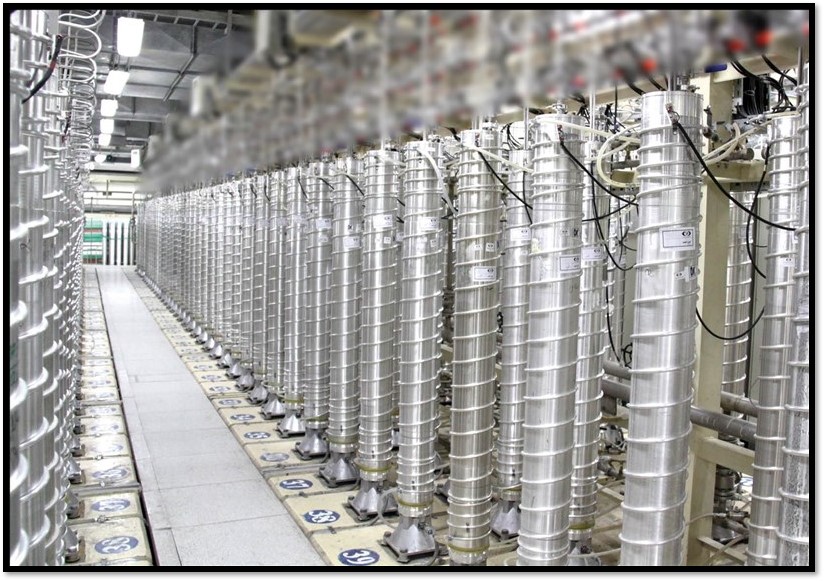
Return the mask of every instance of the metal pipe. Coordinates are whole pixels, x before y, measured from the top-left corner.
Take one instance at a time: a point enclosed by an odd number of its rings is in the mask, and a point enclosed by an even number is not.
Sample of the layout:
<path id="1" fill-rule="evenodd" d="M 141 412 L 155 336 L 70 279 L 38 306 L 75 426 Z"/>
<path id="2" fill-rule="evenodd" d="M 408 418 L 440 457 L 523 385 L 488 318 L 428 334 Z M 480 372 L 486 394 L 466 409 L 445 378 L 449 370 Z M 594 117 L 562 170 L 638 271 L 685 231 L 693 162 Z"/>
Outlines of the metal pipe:
<path id="1" fill-rule="evenodd" d="M 354 463 L 359 431 L 359 366 L 360 356 L 359 341 L 361 282 L 361 229 L 363 200 L 357 182 L 362 172 L 362 162 L 353 156 L 338 161 L 332 212 L 331 284 L 330 303 L 329 423 L 326 432 L 330 453 L 330 460 L 320 468 L 320 476 L 331 485 L 338 485 L 353 482 L 358 479 L 358 471 Z"/>
<path id="2" fill-rule="evenodd" d="M 558 113 L 536 117 L 531 125 L 533 148 L 533 218 L 530 263 L 527 381 L 524 398 L 525 403 L 523 465 L 521 508 L 521 528 L 518 540 L 518 564 L 522 566 L 562 566 L 566 564 L 569 547 L 569 511 L 571 499 L 571 486 L 577 340 L 579 325 L 582 198 L 582 173 L 562 147 L 578 159 L 582 158 L 581 132 L 573 127 L 585 123 L 581 116 Z"/>
<path id="3" fill-rule="evenodd" d="M 763 321 L 758 407 L 759 411 L 753 469 L 752 508 L 750 524 L 750 537 L 746 551 L 748 566 L 775 566 L 778 558 L 778 532 L 781 501 L 779 490 L 784 463 L 782 455 L 786 425 L 785 410 L 791 377 L 789 362 L 792 345 L 791 326 L 794 304 L 793 268 L 796 256 L 796 242 L 794 232 L 768 226 L 765 265 L 766 279 L 764 285 L 765 303 Z M 798 115 L 775 119 L 771 127 L 770 153 L 768 163 L 769 199 L 769 220 L 784 226 L 794 226 L 798 220 L 797 209 L 800 185 L 803 177 L 797 153 L 801 147 Z"/>
<path id="4" fill-rule="evenodd" d="M 457 195 L 459 212 L 457 217 L 453 361 L 449 502 L 447 523 L 449 528 L 448 543 L 450 562 L 455 565 L 485 564 L 489 543 L 492 484 L 493 410 L 495 400 L 497 315 L 499 304 L 499 277 L 498 273 L 500 205 L 500 184 L 476 151 L 462 150 L 459 157 Z M 482 129 L 462 131 L 460 137 L 462 143 L 497 152 L 499 148 L 499 133 L 493 125 L 485 124 Z M 501 166 L 499 162 L 492 160 L 490 164 Z"/>
<path id="5" fill-rule="evenodd" d="M 532 197 L 532 178 L 530 173 L 510 168 L 508 186 L 522 201 L 509 194 L 505 196 L 506 210 L 506 225 L 503 244 L 504 252 L 501 281 L 502 287 L 501 308 L 503 323 L 499 401 L 499 429 L 497 443 L 496 485 L 498 497 L 491 514 L 491 530 L 503 539 L 516 536 L 520 528 L 520 515 L 519 508 L 521 489 L 524 407 L 524 392 L 526 383 L 528 306 L 529 254 L 531 236 L 529 211 L 524 203 L 530 204 Z M 510 160 L 526 168 L 531 163 L 529 150 L 510 150 Z M 517 122 L 512 127 L 522 139 L 524 132 L 524 122 Z"/>
<path id="6" fill-rule="evenodd" d="M 755 442 L 755 424 L 717 412 L 692 406 L 690 406 L 690 420 L 693 424 L 716 431 L 721 435 L 737 438 L 749 443 Z M 602 378 L 600 383 L 604 394 L 625 401 L 630 401 L 631 393 L 631 385 L 606 378 Z"/>
<path id="7" fill-rule="evenodd" d="M 626 566 L 683 565 L 682 539 L 685 529 L 684 510 L 689 453 L 690 415 L 695 347 L 695 308 L 698 290 L 697 274 L 701 189 L 700 168 L 686 142 L 673 126 L 673 120 L 678 119 L 692 141 L 700 141 L 701 96 L 684 91 L 645 93 L 642 99 L 638 205 L 635 316 L 633 339 L 632 402 L 629 406 L 629 428 L 625 494 L 622 506 L 624 522 L 620 536 L 622 543 L 620 564 Z"/>
<path id="8" fill-rule="evenodd" d="M 268 251 L 269 223 L 268 176 L 262 172 L 253 177 L 255 213 L 254 221 L 252 293 L 251 347 L 250 351 L 252 372 L 254 386 L 248 397 L 250 402 L 256 404 L 263 403 L 268 397 L 268 389 L 262 384 L 266 374 L 267 354 L 269 345 L 266 339 L 268 298 L 267 293 L 269 252 Z"/>
<path id="9" fill-rule="evenodd" d="M 810 323 L 809 319 L 810 301 L 809 196 L 809 158 L 810 105 L 809 62 L 803 68 L 804 83 L 798 88 L 801 98 L 798 108 L 801 118 L 798 130 L 801 140 L 801 146 L 798 151 L 797 165 L 804 173 L 799 184 L 799 212 L 797 234 L 797 252 L 794 271 L 795 299 L 791 336 L 793 344 L 791 358 L 789 362 L 791 379 L 786 406 L 786 422 L 782 488 L 778 489 L 782 499 L 778 531 L 779 545 L 778 566 L 809 566 L 810 504 L 809 446 L 810 418 Z"/>
<path id="10" fill-rule="evenodd" d="M 322 438 L 328 422 L 329 377 L 329 300 L 331 252 L 332 206 L 332 187 L 329 182 L 331 167 L 327 160 L 310 163 L 309 175 L 305 185 L 310 219 L 308 232 L 306 314 L 305 349 L 305 380 L 304 405 L 305 438 L 294 447 L 304 460 L 325 455 L 328 451 L 328 443 Z"/>
<path id="11" fill-rule="evenodd" d="M 397 167 L 401 157 L 398 152 L 389 150 L 371 150 L 365 156 L 364 188 L 360 352 L 360 420 L 357 465 L 360 470 L 361 485 L 357 494 L 348 503 L 362 520 L 378 514 L 378 503 L 384 490 L 392 455 L 391 435 L 395 368 L 394 354 L 396 307 L 399 301 L 394 273 L 398 257 L 396 238 L 398 227 L 396 198 L 401 195 Z M 397 504 L 383 508 L 384 513 L 397 512 Z"/>
<path id="12" fill-rule="evenodd" d="M 386 545 L 397 555 L 406 558 L 434 553 L 437 549 L 431 522 L 435 483 L 435 463 L 436 423 L 438 418 L 437 393 L 440 367 L 441 275 L 444 235 L 441 222 L 443 210 L 440 198 L 442 190 L 439 174 L 427 158 L 441 159 L 441 143 L 433 140 L 408 143 L 404 148 L 406 166 L 403 175 L 405 213 L 402 246 L 403 273 L 401 299 L 402 317 L 399 408 L 399 422 L 400 442 L 397 459 L 398 500 L 400 520 L 396 528 L 386 539 Z"/>
<path id="13" fill-rule="evenodd" d="M 262 415 L 267 419 L 281 417 L 286 413 L 280 398 L 283 388 L 284 340 L 284 290 L 285 284 L 284 275 L 286 258 L 284 251 L 287 219 L 286 215 L 285 200 L 286 172 L 281 170 L 269 175 L 269 190 L 270 200 L 268 277 L 267 290 L 267 368 L 264 383 L 269 393 L 268 398 L 262 408 Z"/>

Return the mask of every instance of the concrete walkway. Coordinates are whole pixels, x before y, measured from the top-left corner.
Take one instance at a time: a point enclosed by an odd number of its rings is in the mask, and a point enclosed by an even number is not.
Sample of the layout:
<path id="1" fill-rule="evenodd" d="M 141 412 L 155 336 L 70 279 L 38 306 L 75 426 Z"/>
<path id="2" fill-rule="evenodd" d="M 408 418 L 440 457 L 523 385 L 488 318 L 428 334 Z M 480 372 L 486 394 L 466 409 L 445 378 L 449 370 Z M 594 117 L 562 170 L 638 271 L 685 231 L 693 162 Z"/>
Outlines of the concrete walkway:
<path id="1" fill-rule="evenodd" d="M 125 274 L 126 267 L 105 266 L 97 269 L 114 362 L 153 541 L 156 549 L 157 565 L 294 566 L 323 566 L 323 560 L 294 522 L 222 420 L 159 327 Z"/>

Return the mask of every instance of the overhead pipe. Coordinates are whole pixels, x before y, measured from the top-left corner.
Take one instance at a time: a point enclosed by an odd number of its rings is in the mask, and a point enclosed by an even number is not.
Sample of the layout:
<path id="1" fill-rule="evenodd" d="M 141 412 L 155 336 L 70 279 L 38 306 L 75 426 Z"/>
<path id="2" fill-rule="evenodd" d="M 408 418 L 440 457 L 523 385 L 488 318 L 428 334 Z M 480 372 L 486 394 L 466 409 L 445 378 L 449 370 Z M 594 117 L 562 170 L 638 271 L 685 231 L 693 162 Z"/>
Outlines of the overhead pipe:
<path id="1" fill-rule="evenodd" d="M 328 421 L 329 377 L 329 298 L 331 254 L 332 205 L 331 166 L 328 160 L 310 163 L 308 179 L 305 186 L 310 217 L 308 233 L 306 314 L 305 341 L 305 377 L 304 408 L 305 438 L 294 447 L 303 460 L 327 455 L 329 443 L 323 438 Z"/>
<path id="2" fill-rule="evenodd" d="M 326 433 L 330 454 L 329 460 L 321 467 L 319 476 L 332 486 L 354 482 L 358 479 L 358 469 L 354 463 L 359 431 L 359 363 L 360 359 L 359 338 L 361 286 L 361 229 L 363 201 L 358 183 L 362 173 L 362 161 L 350 156 L 338 161 L 332 197 L 332 230 L 330 304 L 329 421 Z"/>
<path id="3" fill-rule="evenodd" d="M 397 504 L 391 495 L 384 495 L 387 504 L 380 508 L 379 503 L 385 490 L 392 456 L 392 420 L 395 365 L 394 355 L 396 307 L 401 297 L 397 295 L 396 268 L 399 258 L 396 234 L 399 230 L 396 198 L 400 197 L 399 173 L 397 167 L 401 157 L 397 151 L 382 149 L 369 151 L 365 157 L 364 182 L 361 313 L 359 378 L 360 386 L 360 420 L 357 459 L 361 482 L 357 494 L 349 499 L 349 504 L 361 520 L 377 516 L 379 509 L 386 515 L 397 511 Z"/>
<path id="4" fill-rule="evenodd" d="M 810 103 L 809 62 L 803 68 L 804 82 L 799 88 L 801 99 L 798 109 L 801 117 L 799 127 L 801 146 L 797 153 L 797 165 L 803 174 L 799 186 L 799 209 L 794 276 L 795 293 L 791 335 L 793 347 L 789 363 L 791 376 L 790 387 L 785 406 L 786 421 L 782 487 L 778 490 L 782 499 L 781 503 L 778 533 L 779 543 L 778 566 L 808 566 L 810 561 L 810 472 L 809 467 L 810 451 L 809 444 L 810 422 L 810 302 L 809 187 L 810 183 L 809 162 Z"/>
<path id="5" fill-rule="evenodd" d="M 785 410 L 791 377 L 789 362 L 793 342 L 791 321 L 795 303 L 793 277 L 796 254 L 795 232 L 768 226 L 765 260 L 764 307 L 758 405 L 759 412 L 756 437 L 749 541 L 746 550 L 748 566 L 773 566 L 777 564 L 779 540 L 777 536 L 781 498 L 779 491 L 784 463 L 782 450 L 785 440 L 786 417 Z M 797 155 L 801 145 L 798 114 L 776 119 L 771 126 L 771 136 L 767 173 L 768 184 L 769 221 L 785 227 L 794 227 L 798 221 L 797 208 L 803 176 Z"/>
<path id="6" fill-rule="evenodd" d="M 537 116 L 531 124 L 533 150 L 532 237 L 530 259 L 529 325 L 527 347 L 527 380 L 524 397 L 525 411 L 520 534 L 518 538 L 518 566 L 565 566 L 570 547 L 568 530 L 571 495 L 573 428 L 575 413 L 575 386 L 579 324 L 582 199 L 582 173 L 572 158 L 582 159 L 582 139 L 579 127 L 585 122 L 581 116 L 565 114 L 559 104 L 558 113 Z"/>
<path id="7" fill-rule="evenodd" d="M 701 95 L 683 91 L 645 93 L 641 103 L 640 149 L 637 237 L 637 250 L 632 383 L 629 423 L 625 494 L 622 506 L 624 521 L 621 533 L 621 566 L 677 566 L 683 564 L 684 507 L 687 496 L 686 483 L 689 460 L 690 408 L 693 390 L 693 366 L 696 356 L 695 340 L 701 188 L 700 167 L 686 141 L 674 125 L 678 121 L 694 144 L 700 141 Z"/>

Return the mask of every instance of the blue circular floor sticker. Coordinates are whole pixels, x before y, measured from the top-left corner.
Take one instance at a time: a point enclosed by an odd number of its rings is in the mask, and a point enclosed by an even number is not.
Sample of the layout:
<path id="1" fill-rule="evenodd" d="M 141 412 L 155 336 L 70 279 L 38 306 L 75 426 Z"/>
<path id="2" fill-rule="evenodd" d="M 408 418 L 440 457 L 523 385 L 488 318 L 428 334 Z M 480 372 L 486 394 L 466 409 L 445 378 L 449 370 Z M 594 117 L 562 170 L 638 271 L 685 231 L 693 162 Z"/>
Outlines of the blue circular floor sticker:
<path id="1" fill-rule="evenodd" d="M 94 408 L 93 413 L 97 415 L 115 415 L 119 411 L 118 408 L 110 406 L 100 406 Z"/>
<path id="2" fill-rule="evenodd" d="M 338 560 L 343 564 L 349 566 L 366 566 L 374 564 L 379 561 L 379 555 L 374 551 L 367 549 L 349 549 L 342 552 L 338 555 Z"/>
<path id="3" fill-rule="evenodd" d="M 117 536 L 101 540 L 93 546 L 97 552 L 106 555 L 123 553 L 133 549 L 138 546 L 139 542 L 135 537 L 129 536 Z"/>
<path id="4" fill-rule="evenodd" d="M 289 454 L 285 453 L 280 453 L 268 452 L 270 453 L 265 453 L 260 456 L 260 460 L 267 462 L 281 462 L 285 461 L 289 459 Z"/>
<path id="5" fill-rule="evenodd" d="M 255 419 L 256 416 L 252 414 L 235 414 L 231 416 L 230 415 L 230 419 L 237 421 L 243 421 L 241 422 L 249 421 Z"/>
<path id="6" fill-rule="evenodd" d="M 230 387 L 220 386 L 217 386 L 209 388 L 209 391 L 217 393 L 224 393 L 230 391 Z"/>
<path id="7" fill-rule="evenodd" d="M 96 445 L 90 450 L 93 452 L 99 454 L 113 454 L 121 451 L 125 448 L 122 445 L 114 443 L 108 444 L 102 444 Z"/>
<path id="8" fill-rule="evenodd" d="M 259 440 L 271 438 L 271 434 L 261 431 L 254 431 L 252 432 L 248 432 L 244 433 L 244 438 L 254 440 Z"/>
<path id="9" fill-rule="evenodd" d="M 340 514 L 334 511 L 326 509 L 314 509 L 302 514 L 303 518 L 306 522 L 314 524 L 326 524 L 335 522 L 340 519 Z"/>
<path id="10" fill-rule="evenodd" d="M 206 371 L 214 369 L 214 365 L 210 363 L 205 363 L 207 364 L 198 364 L 193 366 L 195 370 L 199 370 Z"/>
<path id="11" fill-rule="evenodd" d="M 206 381 L 220 381 L 224 379 L 222 376 L 214 374 L 207 374 L 209 375 L 205 375 L 201 376 L 201 380 Z"/>
<path id="12" fill-rule="evenodd" d="M 93 503 L 91 506 L 93 510 L 101 512 L 114 512 L 123 511 L 131 505 L 130 501 L 124 498 L 108 498 Z"/>
<path id="13" fill-rule="evenodd" d="M 111 481 L 117 481 L 126 478 L 129 474 L 129 469 L 122 467 L 113 467 L 111 468 L 99 471 L 93 473 L 93 477 L 100 480 Z"/>
<path id="14" fill-rule="evenodd" d="M 287 490 L 301 490 L 311 488 L 314 484 L 310 481 L 305 479 L 287 479 L 289 480 L 284 480 L 279 483 L 279 486 Z"/>
<path id="15" fill-rule="evenodd" d="M 116 433 L 121 429 L 121 425 L 113 423 L 106 425 L 95 425 L 91 426 L 89 430 L 91 433 L 110 432 Z"/>
<path id="16" fill-rule="evenodd" d="M 220 405 L 229 406 L 234 406 L 239 405 L 243 403 L 243 401 L 238 399 L 222 399 L 217 401 Z"/>

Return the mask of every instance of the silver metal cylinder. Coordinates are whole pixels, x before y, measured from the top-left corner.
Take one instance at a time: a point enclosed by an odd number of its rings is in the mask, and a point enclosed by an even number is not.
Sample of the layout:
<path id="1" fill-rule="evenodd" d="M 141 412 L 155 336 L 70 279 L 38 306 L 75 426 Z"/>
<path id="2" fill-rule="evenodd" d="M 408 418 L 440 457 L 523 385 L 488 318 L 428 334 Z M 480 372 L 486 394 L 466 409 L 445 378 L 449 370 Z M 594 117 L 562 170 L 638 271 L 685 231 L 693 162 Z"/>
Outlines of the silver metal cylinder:
<path id="1" fill-rule="evenodd" d="M 503 537 L 514 536 L 520 528 L 520 514 L 518 510 L 521 494 L 524 406 L 524 395 L 526 384 L 529 283 L 529 256 L 531 236 L 531 215 L 524 203 L 532 204 L 532 176 L 528 172 L 510 167 L 508 186 L 522 201 L 517 200 L 512 194 L 505 194 L 506 212 L 506 225 L 503 244 L 504 252 L 501 280 L 502 289 L 501 306 L 503 325 L 499 403 L 499 426 L 496 463 L 498 500 L 492 512 L 492 530 Z M 509 159 L 522 166 L 528 166 L 531 162 L 529 150 L 512 150 Z M 500 526 L 496 525 L 498 519 L 502 520 Z"/>
<path id="2" fill-rule="evenodd" d="M 490 158 L 485 163 L 478 152 L 466 149 L 460 153 L 458 165 L 456 236 L 456 253 L 451 426 L 450 477 L 448 517 L 448 545 L 451 563 L 462 565 L 485 564 L 489 543 L 492 484 L 493 412 L 495 393 L 499 291 L 498 260 L 499 256 L 500 184 L 486 164 L 492 166 L 500 174 L 500 162 Z M 493 126 L 486 126 L 479 130 L 462 131 L 460 137 L 463 144 L 497 153 L 500 148 L 498 131 Z"/>
<path id="3" fill-rule="evenodd" d="M 338 484 L 357 480 L 357 471 L 353 463 L 359 432 L 359 364 L 360 357 L 359 338 L 361 283 L 361 229 L 363 200 L 360 187 L 357 183 L 362 173 L 362 162 L 353 157 L 338 160 L 333 192 L 330 308 L 329 419 L 326 435 L 332 457 L 321 469 L 321 474 Z"/>
<path id="4" fill-rule="evenodd" d="M 331 166 L 328 161 L 311 162 L 305 186 L 309 211 L 309 224 L 307 250 L 306 328 L 304 345 L 305 364 L 304 418 L 306 430 L 305 438 L 295 447 L 304 458 L 325 455 L 329 444 L 321 439 L 328 421 L 330 343 L 329 298 L 332 240 L 332 203 Z"/>
<path id="5" fill-rule="evenodd" d="M 263 382 L 269 393 L 267 400 L 263 405 L 262 412 L 266 418 L 279 417 L 283 415 L 283 405 L 280 400 L 283 385 L 284 305 L 284 273 L 285 259 L 284 250 L 286 227 L 285 190 L 285 171 L 277 171 L 269 174 L 269 223 L 267 288 L 266 359 L 266 376 Z"/>
<path id="6" fill-rule="evenodd" d="M 777 564 L 779 540 L 777 536 L 781 503 L 779 491 L 784 463 L 782 448 L 785 441 L 786 419 L 785 407 L 790 386 L 791 374 L 789 363 L 793 341 L 792 315 L 795 304 L 793 275 L 796 256 L 796 238 L 794 232 L 768 226 L 765 259 L 764 307 L 758 404 L 758 417 L 753 474 L 752 505 L 749 542 L 746 550 L 748 566 L 773 566 Z M 798 203 L 801 183 L 804 177 L 798 154 L 801 148 L 800 119 L 798 115 L 775 119 L 772 124 L 767 177 L 769 181 L 768 199 L 769 205 L 768 217 L 771 222 L 794 228 L 798 220 Z"/>
<path id="7" fill-rule="evenodd" d="M 306 239 L 308 223 L 307 196 L 301 177 L 301 168 L 289 168 L 286 172 L 286 196 L 287 220 L 284 253 L 285 258 L 284 281 L 284 369 L 283 379 L 284 389 L 283 403 L 287 413 L 277 428 L 284 434 L 295 434 L 304 432 L 304 425 L 301 417 L 304 398 L 304 348 L 303 344 L 306 312 L 306 280 L 307 276 L 306 255 Z"/>
<path id="8" fill-rule="evenodd" d="M 603 373 L 603 362 L 607 342 L 605 287 L 607 255 L 598 220 L 607 213 L 607 196 L 590 177 L 584 176 L 583 205 L 580 294 L 578 352 L 573 443 L 572 501 L 570 508 L 570 539 L 581 545 L 589 546 L 597 512 L 598 443 L 600 438 L 600 406 L 602 395 L 600 384 Z M 602 141 L 596 137 L 586 142 L 587 164 L 590 168 Z"/>
<path id="9" fill-rule="evenodd" d="M 809 209 L 810 163 L 809 134 L 810 130 L 809 111 L 810 104 L 809 63 L 804 66 L 804 83 L 800 86 L 801 101 L 798 108 L 801 117 L 798 131 L 801 143 L 797 155 L 797 165 L 803 174 L 799 184 L 798 225 L 796 230 L 797 242 L 797 253 L 795 257 L 794 278 L 795 290 L 791 337 L 793 345 L 789 363 L 791 377 L 786 406 L 786 422 L 782 487 L 778 490 L 782 499 L 777 535 L 779 539 L 778 566 L 808 566 L 810 559 L 810 473 L 809 469 L 810 399 L 810 288 Z"/>
<path id="10" fill-rule="evenodd" d="M 557 126 L 556 120 L 575 125 L 583 125 L 583 118 L 576 115 L 556 114 L 536 116 L 531 126 L 533 149 L 532 237 L 530 259 L 529 325 L 527 347 L 527 380 L 524 397 L 525 406 L 521 517 L 521 527 L 518 543 L 518 564 L 522 566 L 565 565 L 569 548 L 568 530 L 571 493 L 573 426 L 575 411 L 575 377 L 577 357 L 578 311 L 580 299 L 582 194 L 582 173 L 561 147 L 560 138 L 571 155 L 582 160 L 582 141 L 579 129 Z"/>
<path id="11" fill-rule="evenodd" d="M 682 135 L 674 128 L 670 114 L 677 116 L 693 143 L 700 143 L 701 96 L 687 92 L 656 92 L 644 94 L 642 101 L 638 205 L 636 281 L 632 379 L 625 494 L 622 506 L 623 514 L 621 565 L 634 566 L 683 565 L 684 556 L 682 550 L 690 426 L 696 319 L 698 244 L 701 191 L 700 166 Z"/>
<path id="12" fill-rule="evenodd" d="M 266 400 L 268 393 L 262 382 L 266 373 L 267 353 L 269 346 L 266 340 L 268 297 L 268 252 L 269 224 L 268 175 L 261 173 L 253 177 L 254 207 L 254 236 L 252 254 L 251 329 L 250 351 L 251 369 L 255 382 L 255 388 L 248 398 L 254 403 L 261 403 Z"/>
<path id="13" fill-rule="evenodd" d="M 441 318 L 441 272 L 444 235 L 441 220 L 443 210 L 440 198 L 442 187 L 438 173 L 426 156 L 439 163 L 441 143 L 433 141 L 408 143 L 404 148 L 406 165 L 403 175 L 405 212 L 402 248 L 402 286 L 401 299 L 402 317 L 399 408 L 399 424 L 400 442 L 397 458 L 398 503 L 401 522 L 386 542 L 396 551 L 431 552 L 435 550 L 434 534 L 429 526 L 435 486 L 435 461 L 436 423 L 438 418 L 437 391 L 439 385 Z M 387 323 L 394 317 L 388 315 Z"/>

